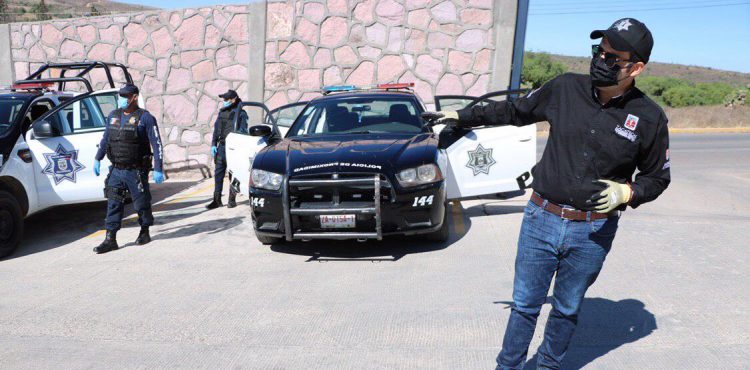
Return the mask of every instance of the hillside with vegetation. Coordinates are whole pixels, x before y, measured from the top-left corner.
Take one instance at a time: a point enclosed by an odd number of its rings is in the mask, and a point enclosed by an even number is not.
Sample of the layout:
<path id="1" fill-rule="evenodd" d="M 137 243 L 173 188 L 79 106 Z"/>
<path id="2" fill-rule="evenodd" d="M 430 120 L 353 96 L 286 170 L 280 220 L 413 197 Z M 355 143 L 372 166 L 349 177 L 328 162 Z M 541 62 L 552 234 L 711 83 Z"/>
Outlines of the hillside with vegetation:
<path id="1" fill-rule="evenodd" d="M 738 72 L 724 71 L 709 68 L 652 62 L 648 64 L 643 74 L 637 78 L 637 86 L 665 109 L 670 120 L 671 127 L 750 127 L 750 102 L 746 101 L 750 85 L 750 74 Z M 571 72 L 588 74 L 590 58 L 564 56 L 535 52 L 525 52 L 522 81 L 524 87 L 535 88 L 562 73 Z M 547 126 L 539 125 L 543 129 Z"/>
<path id="2" fill-rule="evenodd" d="M 133 12 L 152 9 L 155 8 L 138 5 L 122 3 L 105 0 L 0 0 L 0 23 L 47 20 L 57 18 L 67 18 L 93 16 L 117 13 Z"/>

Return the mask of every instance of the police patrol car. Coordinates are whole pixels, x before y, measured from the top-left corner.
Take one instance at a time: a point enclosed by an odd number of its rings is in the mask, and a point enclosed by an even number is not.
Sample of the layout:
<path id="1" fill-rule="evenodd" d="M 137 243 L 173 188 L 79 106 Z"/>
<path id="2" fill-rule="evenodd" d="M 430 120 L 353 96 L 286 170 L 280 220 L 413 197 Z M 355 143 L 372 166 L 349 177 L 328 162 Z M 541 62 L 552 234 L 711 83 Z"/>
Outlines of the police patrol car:
<path id="1" fill-rule="evenodd" d="M 19 245 L 23 230 L 23 219 L 27 216 L 54 206 L 103 200 L 103 181 L 93 174 L 93 161 L 108 115 L 117 105 L 117 90 L 113 78 L 113 71 L 132 84 L 132 79 L 126 67 L 120 64 L 87 61 L 78 63 L 46 63 L 24 80 L 16 81 L 11 87 L 0 92 L 0 143 L 2 150 L 0 156 L 0 257 L 10 253 Z M 89 76 L 92 71 L 104 72 L 108 89 L 94 91 Z M 85 93 L 66 91 L 66 84 L 83 85 Z M 102 163 L 102 173 L 107 176 L 109 163 Z M 43 74 L 59 76 L 42 78 Z"/>
<path id="2" fill-rule="evenodd" d="M 228 168 L 234 190 L 249 195 L 256 237 L 264 244 L 293 240 L 334 239 L 380 240 L 387 236 L 421 234 L 429 240 L 444 241 L 448 238 L 447 201 L 497 194 L 506 197 L 522 194 L 530 179 L 530 170 L 536 161 L 535 126 L 477 128 L 470 130 L 433 125 L 423 119 L 424 105 L 411 89 L 414 84 L 382 84 L 371 87 L 337 86 L 324 88 L 323 96 L 310 101 L 292 104 L 270 111 L 262 103 L 246 102 L 236 109 L 247 109 L 250 123 L 235 121 L 235 130 L 226 139 Z M 479 97 L 457 96 L 436 96 L 436 110 L 462 108 L 468 104 L 481 104 L 491 98 L 520 92 L 500 91 Z"/>

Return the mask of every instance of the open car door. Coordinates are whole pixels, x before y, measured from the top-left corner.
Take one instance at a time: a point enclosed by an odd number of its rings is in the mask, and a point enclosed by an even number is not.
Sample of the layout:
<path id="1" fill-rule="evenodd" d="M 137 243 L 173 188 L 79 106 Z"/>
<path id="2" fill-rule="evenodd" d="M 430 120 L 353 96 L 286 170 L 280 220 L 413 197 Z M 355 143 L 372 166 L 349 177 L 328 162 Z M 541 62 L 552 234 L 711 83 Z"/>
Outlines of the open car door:
<path id="1" fill-rule="evenodd" d="M 46 137 L 36 137 L 34 128 L 26 133 L 26 140 L 33 156 L 34 174 L 36 181 L 38 200 L 41 207 L 103 200 L 104 181 L 108 173 L 109 163 L 106 158 L 101 161 L 101 176 L 95 176 L 93 166 L 97 150 L 110 113 L 117 108 L 117 90 L 113 89 L 80 95 L 54 108 L 34 122 L 31 126 L 46 124 L 52 128 L 53 135 Z"/>
<path id="2" fill-rule="evenodd" d="M 249 135 L 249 128 L 256 125 L 266 125 L 271 126 L 275 135 L 280 135 L 276 125 L 266 105 L 262 103 L 252 102 L 242 102 L 237 106 L 232 132 L 227 135 L 226 143 L 227 168 L 229 175 L 231 185 L 236 192 L 243 194 L 248 194 L 249 188 L 249 179 L 250 171 L 256 153 L 266 146 L 267 142 L 265 137 L 257 137 Z"/>
<path id="3" fill-rule="evenodd" d="M 530 170 L 536 163 L 536 124 L 522 127 L 507 126 L 477 127 L 470 130 L 457 128 L 450 126 L 444 128 L 440 133 L 440 148 L 445 151 L 447 159 L 446 170 L 446 183 L 448 199 L 459 199 L 490 195 L 499 195 L 505 197 L 522 195 L 531 180 Z M 489 93 L 479 97 L 449 95 L 451 96 L 435 96 L 436 110 L 456 110 L 477 105 L 487 104 L 488 101 L 506 97 L 512 98 L 526 90 L 509 90 Z"/>

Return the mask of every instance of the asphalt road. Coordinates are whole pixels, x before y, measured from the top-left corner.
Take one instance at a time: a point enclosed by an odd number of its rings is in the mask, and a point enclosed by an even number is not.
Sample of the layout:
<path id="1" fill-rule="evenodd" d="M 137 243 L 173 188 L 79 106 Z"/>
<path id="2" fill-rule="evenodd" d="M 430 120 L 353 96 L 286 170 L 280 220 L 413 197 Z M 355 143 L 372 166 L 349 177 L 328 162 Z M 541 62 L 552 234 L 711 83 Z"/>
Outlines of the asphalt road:
<path id="1" fill-rule="evenodd" d="M 451 210 L 451 241 L 437 246 L 417 241 L 390 240 L 380 243 L 296 243 L 265 247 L 256 242 L 250 225 L 246 198 L 237 209 L 204 210 L 211 192 L 211 182 L 154 185 L 159 205 L 151 245 L 133 246 L 139 228 L 131 218 L 119 235 L 123 250 L 95 256 L 90 249 L 102 240 L 103 203 L 54 209 L 36 216 L 26 222 L 26 238 L 19 252 L 0 263 L 0 368 L 326 368 L 359 369 L 401 368 L 492 369 L 509 313 L 516 242 L 525 199 L 463 202 Z M 672 137 L 673 183 L 661 199 L 624 214 L 615 243 L 597 283 L 588 292 L 565 368 L 620 369 L 750 369 L 750 311 L 750 273 L 746 233 L 750 225 L 750 135 L 726 135 L 676 135 Z M 546 304 L 530 352 L 535 354 L 549 308 Z"/>

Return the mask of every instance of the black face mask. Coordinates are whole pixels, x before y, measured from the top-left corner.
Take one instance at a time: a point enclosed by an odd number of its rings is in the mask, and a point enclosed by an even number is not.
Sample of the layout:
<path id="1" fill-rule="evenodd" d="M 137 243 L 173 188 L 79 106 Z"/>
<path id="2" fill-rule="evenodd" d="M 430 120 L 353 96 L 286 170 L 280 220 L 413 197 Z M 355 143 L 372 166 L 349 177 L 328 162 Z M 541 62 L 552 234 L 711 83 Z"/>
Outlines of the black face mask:
<path id="1" fill-rule="evenodd" d="M 608 67 L 603 59 L 598 57 L 593 57 L 590 66 L 590 75 L 592 80 L 592 84 L 597 87 L 604 87 L 617 85 L 620 80 L 617 79 L 621 68 L 618 64 L 612 67 Z"/>

